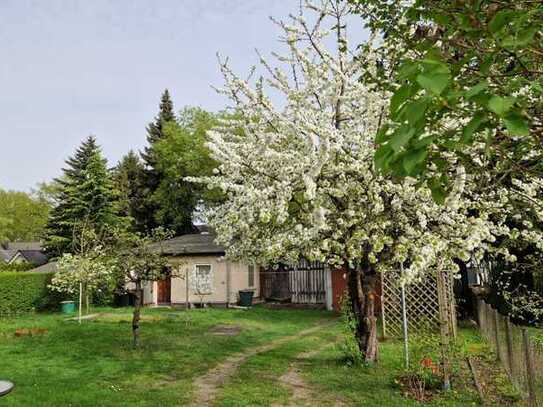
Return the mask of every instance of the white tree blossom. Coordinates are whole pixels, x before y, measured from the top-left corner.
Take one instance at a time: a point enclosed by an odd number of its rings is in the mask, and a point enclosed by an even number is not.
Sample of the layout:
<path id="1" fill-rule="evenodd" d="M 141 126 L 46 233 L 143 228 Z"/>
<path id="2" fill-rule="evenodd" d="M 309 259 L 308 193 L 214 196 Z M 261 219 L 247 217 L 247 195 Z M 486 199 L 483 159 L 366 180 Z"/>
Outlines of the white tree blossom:
<path id="1" fill-rule="evenodd" d="M 502 232 L 483 212 L 471 213 L 472 202 L 463 197 L 468 181 L 462 168 L 457 169 L 455 189 L 444 206 L 436 204 L 429 191 L 412 179 L 396 182 L 377 173 L 373 163 L 376 131 L 386 116 L 389 95 L 378 91 L 360 79 L 376 68 L 377 62 L 372 54 L 357 55 L 349 51 L 344 26 L 347 7 L 344 1 L 325 1 L 320 4 L 306 3 L 316 14 L 316 25 L 310 27 L 304 17 L 291 16 L 290 24 L 279 22 L 290 52 L 287 56 L 276 56 L 277 68 L 262 57 L 260 62 L 269 75 L 252 83 L 235 74 L 224 60 L 220 65 L 227 85 L 220 91 L 229 97 L 236 113 L 209 133 L 211 154 L 220 164 L 214 176 L 195 180 L 221 189 L 227 196 L 225 202 L 207 212 L 208 219 L 218 233 L 218 240 L 227 247 L 230 258 L 250 258 L 266 264 L 282 261 L 296 262 L 301 256 L 338 266 L 343 264 L 353 266 L 366 258 L 378 272 L 405 264 L 405 279 L 411 281 L 434 267 L 455 269 L 454 258 L 468 259 L 474 251 L 483 250 Z M 275 106 L 267 93 L 270 89 L 282 94 L 281 107 Z M 335 39 L 336 50 L 329 51 L 330 35 Z"/>

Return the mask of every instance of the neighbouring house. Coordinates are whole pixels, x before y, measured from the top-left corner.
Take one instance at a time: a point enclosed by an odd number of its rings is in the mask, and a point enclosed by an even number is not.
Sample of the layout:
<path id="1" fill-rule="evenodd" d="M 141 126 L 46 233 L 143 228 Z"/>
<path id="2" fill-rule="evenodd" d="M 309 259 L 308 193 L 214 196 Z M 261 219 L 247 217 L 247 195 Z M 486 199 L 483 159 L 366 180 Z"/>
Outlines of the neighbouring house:
<path id="1" fill-rule="evenodd" d="M 9 242 L 0 246 L 0 259 L 9 264 L 16 264 L 27 263 L 38 267 L 46 264 L 48 259 L 44 252 L 41 242 Z"/>
<path id="2" fill-rule="evenodd" d="M 18 252 L 14 250 L 5 249 L 4 246 L 0 246 L 0 261 L 4 262 L 5 263 L 9 263 L 13 257 Z"/>
<path id="3" fill-rule="evenodd" d="M 199 227 L 200 232 L 178 236 L 160 243 L 160 249 L 168 259 L 169 267 L 173 276 L 164 280 L 145 284 L 143 292 L 144 305 L 154 305 L 166 304 L 184 306 L 189 306 L 202 303 L 220 306 L 227 306 L 238 302 L 238 294 L 240 290 L 254 290 L 254 298 L 259 299 L 260 295 L 260 283 L 257 265 L 238 262 L 233 262 L 225 259 L 225 248 L 215 243 L 215 235 L 208 229 L 204 227 Z"/>

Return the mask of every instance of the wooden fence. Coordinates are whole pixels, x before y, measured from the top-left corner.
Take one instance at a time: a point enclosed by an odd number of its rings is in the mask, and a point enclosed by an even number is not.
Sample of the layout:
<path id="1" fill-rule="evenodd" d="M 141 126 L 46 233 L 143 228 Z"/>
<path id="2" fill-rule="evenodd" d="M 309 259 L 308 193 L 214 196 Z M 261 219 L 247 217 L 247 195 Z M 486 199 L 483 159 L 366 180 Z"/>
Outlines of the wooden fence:
<path id="1" fill-rule="evenodd" d="M 261 295 L 268 300 L 272 300 L 287 301 L 298 304 L 322 304 L 326 302 L 326 273 L 325 266 L 317 262 L 300 261 L 300 263 L 294 267 L 282 267 L 277 270 L 262 270 L 260 274 L 261 290 Z"/>
<path id="2" fill-rule="evenodd" d="M 542 341 L 537 339 L 531 334 L 530 329 L 513 324 L 508 317 L 502 315 L 484 301 L 478 299 L 477 304 L 478 322 L 481 333 L 492 345 L 499 360 L 507 372 L 512 382 L 527 401 L 530 406 L 541 406 L 543 401 L 543 348 Z"/>

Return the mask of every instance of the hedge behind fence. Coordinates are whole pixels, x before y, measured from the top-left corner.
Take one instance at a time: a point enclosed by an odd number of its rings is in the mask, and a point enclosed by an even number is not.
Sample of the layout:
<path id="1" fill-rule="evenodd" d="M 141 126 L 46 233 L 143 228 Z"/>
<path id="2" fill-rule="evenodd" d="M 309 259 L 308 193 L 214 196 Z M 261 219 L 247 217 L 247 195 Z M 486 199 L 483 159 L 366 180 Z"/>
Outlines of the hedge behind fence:
<path id="1" fill-rule="evenodd" d="M 2 272 L 0 275 L 0 315 L 25 313 L 47 308 L 53 308 L 57 306 L 61 298 L 50 290 L 48 286 L 51 280 L 53 273 L 13 272 Z"/>

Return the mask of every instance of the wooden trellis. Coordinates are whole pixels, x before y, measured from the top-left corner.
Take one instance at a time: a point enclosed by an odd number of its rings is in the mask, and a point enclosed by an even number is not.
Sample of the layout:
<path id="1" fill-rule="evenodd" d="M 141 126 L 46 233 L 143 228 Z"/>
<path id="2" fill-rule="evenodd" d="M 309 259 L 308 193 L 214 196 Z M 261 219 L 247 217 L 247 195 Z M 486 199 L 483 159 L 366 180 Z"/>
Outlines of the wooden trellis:
<path id="1" fill-rule="evenodd" d="M 429 330 L 437 332 L 445 328 L 456 337 L 456 314 L 453 287 L 453 278 L 451 273 L 439 272 L 428 274 L 420 280 L 405 286 L 406 311 L 409 334 L 423 333 Z M 383 273 L 381 277 L 382 291 L 382 302 L 383 336 L 403 338 L 403 325 L 400 278 L 400 271 Z M 441 320 L 446 321 L 446 328 L 439 324 Z"/>

